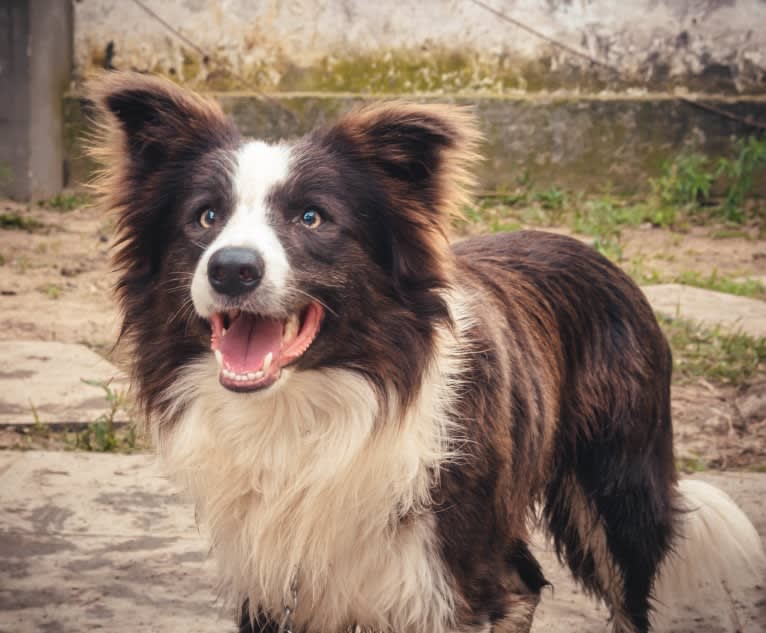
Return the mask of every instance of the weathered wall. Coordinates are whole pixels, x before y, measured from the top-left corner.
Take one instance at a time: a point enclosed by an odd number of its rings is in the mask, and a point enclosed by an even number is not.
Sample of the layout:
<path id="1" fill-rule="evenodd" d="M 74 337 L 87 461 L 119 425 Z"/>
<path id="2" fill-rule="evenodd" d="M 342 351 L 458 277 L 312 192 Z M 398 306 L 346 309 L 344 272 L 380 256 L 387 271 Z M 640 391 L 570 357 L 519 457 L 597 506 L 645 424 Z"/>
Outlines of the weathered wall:
<path id="1" fill-rule="evenodd" d="M 475 109 L 485 140 L 479 152 L 485 159 L 479 171 L 482 191 L 513 190 L 522 179 L 540 188 L 554 185 L 574 190 L 596 190 L 608 187 L 627 193 L 645 191 L 649 185 L 647 178 L 656 175 L 662 162 L 679 152 L 702 152 L 712 156 L 731 155 L 734 140 L 752 132 L 746 126 L 698 108 L 692 108 L 672 98 L 578 97 L 571 96 L 526 98 L 485 96 L 455 97 L 441 95 L 426 99 L 470 105 Z M 251 95 L 221 93 L 215 95 L 245 135 L 272 140 L 303 134 L 316 125 L 325 125 L 366 99 L 352 95 L 285 95 L 265 102 Z M 87 129 L 86 102 L 73 96 L 65 100 L 67 127 L 66 137 L 71 174 L 78 180 L 86 180 L 94 166 L 83 158 L 83 131 Z M 762 98 L 713 100 L 716 105 L 740 117 L 766 121 L 766 99 Z"/>
<path id="2" fill-rule="evenodd" d="M 159 24 L 129 0 L 77 0 L 76 9 L 76 60 L 81 76 L 104 63 L 106 47 L 112 41 L 114 54 L 108 58 L 115 67 L 157 71 L 173 75 L 184 82 L 216 89 L 241 89 L 229 74 L 233 70 L 265 89 L 403 93 L 470 91 L 499 92 L 565 89 L 587 92 L 632 88 L 666 91 L 681 87 L 695 92 L 766 93 L 766 0 L 485 0 L 532 27 L 622 69 L 622 79 L 558 49 L 500 19 L 467 0 L 146 0 L 148 6 L 211 54 L 205 65 L 191 48 L 178 42 Z"/>
<path id="3" fill-rule="evenodd" d="M 0 5 L 0 194 L 23 200 L 49 197 L 59 192 L 64 184 L 63 109 L 63 97 L 70 84 L 72 65 L 72 12 L 70 3 L 59 0 L 1 0 Z"/>

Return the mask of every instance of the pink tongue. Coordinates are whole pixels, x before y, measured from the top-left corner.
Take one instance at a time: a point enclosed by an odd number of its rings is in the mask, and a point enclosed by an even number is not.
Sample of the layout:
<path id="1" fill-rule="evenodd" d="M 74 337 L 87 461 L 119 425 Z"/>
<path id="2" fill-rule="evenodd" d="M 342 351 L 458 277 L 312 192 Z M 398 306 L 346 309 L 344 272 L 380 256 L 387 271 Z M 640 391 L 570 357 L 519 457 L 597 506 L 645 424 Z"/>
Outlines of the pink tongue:
<path id="1" fill-rule="evenodd" d="M 264 358 L 270 351 L 273 355 L 272 361 L 275 367 L 279 356 L 282 332 L 282 321 L 257 317 L 245 314 L 241 314 L 233 323 L 221 339 L 220 350 L 223 356 L 224 367 L 239 374 L 258 371 L 262 367 Z"/>

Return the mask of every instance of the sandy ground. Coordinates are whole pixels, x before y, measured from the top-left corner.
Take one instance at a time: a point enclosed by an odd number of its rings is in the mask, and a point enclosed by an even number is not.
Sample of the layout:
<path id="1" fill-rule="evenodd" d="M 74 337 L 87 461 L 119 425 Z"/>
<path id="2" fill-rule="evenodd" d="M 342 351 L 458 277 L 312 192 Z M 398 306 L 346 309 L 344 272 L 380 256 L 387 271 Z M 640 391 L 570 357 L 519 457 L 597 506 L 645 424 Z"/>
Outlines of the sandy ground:
<path id="1" fill-rule="evenodd" d="M 0 340 L 49 340 L 83 343 L 106 357 L 110 356 L 118 328 L 118 316 L 110 295 L 113 279 L 109 258 L 112 220 L 96 207 L 85 207 L 66 212 L 0 200 L 0 213 L 17 213 L 42 223 L 42 227 L 32 232 L 20 230 L 0 230 L 0 320 Z M 696 468 L 737 468 L 766 469 L 766 374 L 746 385 L 724 386 L 704 381 L 674 387 L 673 402 L 677 453 L 688 466 Z M 752 236 L 721 239 L 710 238 L 710 230 L 695 228 L 684 234 L 644 227 L 623 232 L 626 266 L 638 259 L 647 271 L 655 270 L 667 276 L 694 270 L 706 276 L 716 269 L 719 274 L 766 278 L 766 242 Z M 0 446 L 59 448 L 56 438 L 20 438 L 8 431 L 0 433 Z"/>
<path id="2" fill-rule="evenodd" d="M 217 597 L 213 562 L 207 557 L 208 542 L 195 526 L 193 508 L 176 494 L 148 456 L 31 451 L 25 452 L 5 451 L 0 454 L 0 633 L 76 633 L 101 629 L 116 633 L 234 633 L 232 610 L 223 608 Z M 721 586 L 702 581 L 687 602 L 677 595 L 658 611 L 656 633 L 763 633 L 766 619 L 766 588 L 749 582 L 723 590 Z M 531 633 L 608 633 L 608 613 L 604 606 L 586 597 L 559 563 L 540 533 L 535 531 L 531 547 L 552 586 L 544 590 Z M 766 536 L 766 510 L 762 502 L 765 475 L 753 473 L 705 473 L 698 476 L 728 492 L 748 514 L 762 537 Z"/>

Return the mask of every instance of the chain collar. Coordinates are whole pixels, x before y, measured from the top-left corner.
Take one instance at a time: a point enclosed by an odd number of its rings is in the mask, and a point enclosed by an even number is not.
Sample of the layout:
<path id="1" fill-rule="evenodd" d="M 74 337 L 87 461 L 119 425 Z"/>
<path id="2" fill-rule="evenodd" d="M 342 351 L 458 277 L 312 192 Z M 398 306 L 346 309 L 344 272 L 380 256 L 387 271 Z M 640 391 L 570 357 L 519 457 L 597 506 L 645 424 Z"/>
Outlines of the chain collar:
<path id="1" fill-rule="evenodd" d="M 283 602 L 283 614 L 278 629 L 278 633 L 293 633 L 292 626 L 293 615 L 297 607 L 297 591 L 298 587 L 297 580 L 297 572 L 294 572 L 291 578 L 289 592 L 291 596 L 285 598 Z"/>

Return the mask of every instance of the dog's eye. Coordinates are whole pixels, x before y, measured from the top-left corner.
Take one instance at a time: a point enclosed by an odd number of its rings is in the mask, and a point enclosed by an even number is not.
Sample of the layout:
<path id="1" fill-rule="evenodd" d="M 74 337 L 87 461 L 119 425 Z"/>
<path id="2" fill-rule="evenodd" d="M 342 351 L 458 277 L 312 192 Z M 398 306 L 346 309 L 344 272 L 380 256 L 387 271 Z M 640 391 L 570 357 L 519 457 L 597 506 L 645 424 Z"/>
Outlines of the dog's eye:
<path id="1" fill-rule="evenodd" d="M 212 225 L 216 223 L 217 219 L 217 212 L 211 208 L 207 208 L 199 215 L 198 222 L 201 227 L 206 229 L 211 228 Z"/>
<path id="2" fill-rule="evenodd" d="M 301 224 L 311 229 L 315 229 L 322 223 L 323 219 L 320 211 L 315 208 L 309 207 L 301 214 L 300 219 Z"/>

